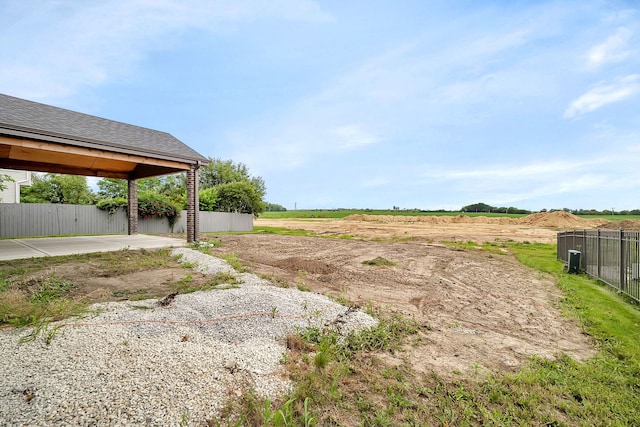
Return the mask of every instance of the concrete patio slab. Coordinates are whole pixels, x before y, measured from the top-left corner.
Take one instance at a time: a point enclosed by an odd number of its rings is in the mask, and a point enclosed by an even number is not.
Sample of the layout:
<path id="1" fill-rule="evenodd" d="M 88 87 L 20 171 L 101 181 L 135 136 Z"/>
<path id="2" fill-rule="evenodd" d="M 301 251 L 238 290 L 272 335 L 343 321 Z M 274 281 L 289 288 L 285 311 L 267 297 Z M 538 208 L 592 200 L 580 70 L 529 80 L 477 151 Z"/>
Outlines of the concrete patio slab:
<path id="1" fill-rule="evenodd" d="M 128 249 L 158 249 L 166 247 L 180 247 L 186 245 L 186 241 L 181 239 L 138 234 L 139 235 L 115 235 L 33 238 L 0 240 L 0 260 L 6 260 L 36 257 L 68 255 L 95 252 L 104 252 Z"/>

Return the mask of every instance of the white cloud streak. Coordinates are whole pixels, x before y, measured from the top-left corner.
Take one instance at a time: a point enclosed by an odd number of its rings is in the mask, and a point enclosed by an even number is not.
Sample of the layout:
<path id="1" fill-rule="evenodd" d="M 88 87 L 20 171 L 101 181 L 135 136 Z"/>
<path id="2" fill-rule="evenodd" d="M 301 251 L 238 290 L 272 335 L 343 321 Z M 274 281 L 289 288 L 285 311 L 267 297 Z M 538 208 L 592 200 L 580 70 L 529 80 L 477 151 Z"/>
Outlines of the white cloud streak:
<path id="1" fill-rule="evenodd" d="M 506 166 L 496 165 L 481 169 L 466 171 L 451 171 L 423 174 L 420 181 L 422 186 L 428 183 L 446 186 L 461 195 L 472 194 L 474 199 L 483 200 L 490 200 L 492 204 L 508 205 L 524 201 L 539 199 L 550 199 L 559 195 L 571 195 L 584 193 L 599 194 L 617 191 L 621 189 L 633 189 L 633 177 L 636 173 L 636 163 L 639 159 L 637 154 L 633 153 L 630 146 L 629 152 L 622 156 L 599 156 L 595 158 L 575 161 L 555 160 L 544 162 Z"/>
<path id="2" fill-rule="evenodd" d="M 564 117 L 570 119 L 579 117 L 583 115 L 594 111 L 606 105 L 624 100 L 636 94 L 640 89 L 640 74 L 633 74 L 623 77 L 616 78 L 611 84 L 600 84 L 586 92 L 571 103 L 564 113 Z"/>
<path id="3" fill-rule="evenodd" d="M 3 53 L 0 63 L 0 92 L 45 102 L 72 96 L 85 86 L 99 86 L 117 79 L 125 79 L 134 74 L 141 61 L 151 52 L 173 48 L 180 40 L 182 32 L 192 29 L 210 32 L 228 32 L 230 26 L 266 19 L 320 22 L 333 20 L 313 0 L 281 0 L 266 2 L 258 0 L 225 0 L 213 1 L 201 0 L 186 2 L 175 0 L 148 1 L 144 0 L 85 2 L 65 0 L 55 2 L 11 1 L 0 6 L 0 49 Z"/>
<path id="4" fill-rule="evenodd" d="M 632 51 L 628 46 L 633 33 L 629 29 L 622 27 L 617 30 L 614 34 L 607 38 L 607 40 L 591 48 L 587 54 L 587 67 L 590 69 L 597 69 L 608 63 L 614 63 L 622 61 L 631 55 Z"/>

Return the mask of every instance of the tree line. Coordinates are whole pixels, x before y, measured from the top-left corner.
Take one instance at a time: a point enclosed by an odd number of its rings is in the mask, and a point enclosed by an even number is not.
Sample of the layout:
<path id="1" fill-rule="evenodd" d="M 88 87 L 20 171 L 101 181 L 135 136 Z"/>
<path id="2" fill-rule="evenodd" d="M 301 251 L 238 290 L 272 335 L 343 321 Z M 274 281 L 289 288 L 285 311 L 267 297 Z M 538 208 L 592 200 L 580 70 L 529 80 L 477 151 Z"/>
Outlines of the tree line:
<path id="1" fill-rule="evenodd" d="M 199 192 L 200 210 L 257 214 L 264 212 L 268 205 L 264 200 L 266 193 L 266 185 L 261 177 L 252 175 L 245 164 L 216 158 L 209 158 L 210 163 L 200 168 Z M 112 211 L 127 206 L 128 188 L 127 180 L 122 179 L 104 178 L 97 182 L 98 191 L 94 192 L 88 185 L 86 177 L 80 176 L 48 173 L 46 174 L 34 174 L 31 186 L 22 188 L 20 199 L 22 203 L 57 203 L 95 205 L 99 208 Z M 186 209 L 186 172 L 167 176 L 146 178 L 138 180 L 138 205 L 140 217 L 153 216 L 167 217 L 171 223 L 176 220 L 180 210 Z"/>
<path id="2" fill-rule="evenodd" d="M 474 204 L 468 205 L 461 208 L 461 212 L 499 213 L 516 214 L 531 214 L 533 211 L 510 207 L 496 207 L 483 203 L 476 203 Z M 540 212 L 547 212 L 562 211 L 577 215 L 640 215 L 640 209 L 615 211 L 614 209 L 609 210 L 583 209 L 577 209 L 563 208 L 561 209 L 541 209 Z"/>

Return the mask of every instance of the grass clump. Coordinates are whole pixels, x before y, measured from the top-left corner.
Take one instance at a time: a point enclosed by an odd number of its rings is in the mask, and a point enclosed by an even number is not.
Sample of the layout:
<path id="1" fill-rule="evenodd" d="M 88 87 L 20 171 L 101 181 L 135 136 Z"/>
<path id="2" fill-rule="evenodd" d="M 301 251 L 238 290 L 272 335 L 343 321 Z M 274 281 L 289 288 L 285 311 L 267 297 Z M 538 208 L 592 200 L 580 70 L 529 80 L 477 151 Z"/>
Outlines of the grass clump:
<path id="1" fill-rule="evenodd" d="M 3 278 L 3 285 L 0 294 L 0 323 L 20 327 L 31 326 L 36 327 L 31 335 L 33 338 L 46 329 L 49 322 L 82 313 L 84 305 L 76 301 L 69 295 L 75 286 L 71 283 L 52 275 L 24 280 L 9 281 Z"/>
<path id="2" fill-rule="evenodd" d="M 197 284 L 192 275 L 189 275 L 181 279 L 172 286 L 174 290 L 182 294 L 216 289 L 220 290 L 225 289 L 239 288 L 238 284 L 242 283 L 238 279 L 234 274 L 227 272 L 218 272 L 213 278 L 204 282 L 199 281 Z"/>
<path id="3" fill-rule="evenodd" d="M 310 230 L 298 229 L 291 229 L 282 227 L 258 226 L 254 226 L 253 233 L 258 234 L 274 234 L 290 236 L 314 237 L 318 234 Z"/>
<path id="4" fill-rule="evenodd" d="M 508 242 L 504 242 L 497 240 L 493 242 L 485 242 L 481 244 L 470 240 L 465 242 L 459 241 L 443 241 L 442 243 L 449 247 L 464 250 L 483 250 L 491 253 L 505 255 L 508 251 Z"/>
<path id="5" fill-rule="evenodd" d="M 364 265 L 373 266 L 390 267 L 395 266 L 397 265 L 393 262 L 382 257 L 377 257 L 375 258 L 370 260 L 366 260 L 361 263 Z"/>
<path id="6" fill-rule="evenodd" d="M 238 257 L 235 252 L 230 252 L 232 253 L 228 253 L 221 255 L 221 258 L 225 260 L 233 269 L 240 273 L 246 272 L 249 270 L 242 263 L 240 259 Z"/>

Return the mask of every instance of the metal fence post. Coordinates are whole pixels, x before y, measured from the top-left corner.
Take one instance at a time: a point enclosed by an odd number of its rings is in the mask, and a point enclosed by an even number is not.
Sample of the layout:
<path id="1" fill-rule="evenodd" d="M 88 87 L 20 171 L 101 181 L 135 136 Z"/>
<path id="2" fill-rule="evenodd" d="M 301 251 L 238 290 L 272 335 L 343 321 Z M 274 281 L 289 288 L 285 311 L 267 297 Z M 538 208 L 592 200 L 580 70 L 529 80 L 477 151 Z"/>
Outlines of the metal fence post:
<path id="1" fill-rule="evenodd" d="M 620 274 L 620 291 L 624 292 L 626 289 L 626 267 L 625 252 L 624 231 L 620 229 L 619 239 L 620 237 L 620 250 L 619 254 L 620 258 L 619 262 Z"/>
<path id="2" fill-rule="evenodd" d="M 596 254 L 597 273 L 597 277 L 600 278 L 601 276 L 601 230 L 597 228 L 596 241 L 596 250 L 597 256 Z"/>

